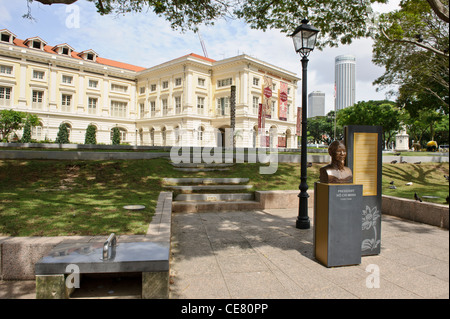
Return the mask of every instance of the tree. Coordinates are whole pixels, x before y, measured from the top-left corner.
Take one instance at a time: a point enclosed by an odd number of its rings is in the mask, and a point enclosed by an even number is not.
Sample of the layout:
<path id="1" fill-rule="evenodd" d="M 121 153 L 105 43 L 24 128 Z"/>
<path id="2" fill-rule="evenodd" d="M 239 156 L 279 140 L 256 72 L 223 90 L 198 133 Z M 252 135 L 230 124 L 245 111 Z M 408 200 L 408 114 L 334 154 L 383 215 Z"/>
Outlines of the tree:
<path id="1" fill-rule="evenodd" d="M 340 110 L 337 115 L 337 123 L 342 126 L 351 125 L 359 125 L 382 126 L 383 130 L 382 135 L 383 140 L 388 144 L 401 127 L 401 113 L 394 103 L 389 101 L 360 101 L 354 105 Z"/>
<path id="2" fill-rule="evenodd" d="M 55 142 L 59 144 L 65 144 L 69 143 L 69 134 L 68 127 L 66 123 L 61 123 L 59 127 L 59 128 Z"/>
<path id="3" fill-rule="evenodd" d="M 410 105 L 406 102 L 411 99 L 430 99 L 426 96 L 435 98 L 432 102 L 421 106 L 431 110 L 441 110 L 448 115 L 449 107 L 448 101 L 449 81 L 449 43 L 448 23 L 440 19 L 425 0 L 402 0 L 400 10 L 383 15 L 381 31 L 375 38 L 375 43 L 373 51 L 373 63 L 385 67 L 385 72 L 382 76 L 375 80 L 374 84 L 382 87 L 391 86 L 398 86 L 398 93 L 399 105 Z M 448 8 L 448 1 L 445 2 Z"/>
<path id="4" fill-rule="evenodd" d="M 320 141 L 318 142 L 324 143 L 328 145 L 335 139 L 334 136 L 334 111 L 330 111 L 326 116 L 319 116 L 308 119 L 308 136 L 315 141 Z M 342 126 L 337 126 L 336 131 L 336 139 L 342 139 L 343 131 Z"/>
<path id="5" fill-rule="evenodd" d="M 96 128 L 94 125 L 90 124 L 89 124 L 86 131 L 85 138 L 85 144 L 97 144 L 96 139 Z"/>
<path id="6" fill-rule="evenodd" d="M 292 33 L 304 18 L 308 18 L 313 25 L 321 30 L 317 47 L 336 46 L 340 44 L 349 44 L 353 39 L 371 36 L 377 27 L 377 20 L 372 7 L 373 3 L 387 3 L 389 0 L 320 0 L 316 1 L 300 0 L 286 0 L 282 1 L 266 0 L 249 0 L 245 1 L 227 0 L 206 0 L 202 1 L 188 0 L 88 0 L 94 3 L 99 14 L 125 14 L 131 12 L 138 12 L 151 10 L 159 16 L 170 22 L 173 29 L 178 29 L 182 31 L 191 30 L 196 31 L 199 25 L 203 24 L 207 25 L 212 24 L 219 19 L 243 19 L 251 28 L 263 30 L 272 29 L 278 29 L 284 33 Z M 428 6 L 448 21 L 448 0 L 427 0 Z M 73 4 L 76 0 L 34 0 L 44 4 Z M 30 12 L 26 16 L 31 17 Z"/>
<path id="7" fill-rule="evenodd" d="M 40 125 L 39 118 L 35 115 L 31 114 L 27 114 L 26 117 L 25 123 L 23 129 L 23 133 L 21 141 L 23 143 L 30 143 L 31 141 L 31 131 L 32 127 L 34 127 Z"/>
<path id="8" fill-rule="evenodd" d="M 0 110 L 0 127 L 1 141 L 5 141 L 8 142 L 8 137 L 11 132 L 22 129 L 24 126 L 26 121 L 30 122 L 30 126 L 35 126 L 39 125 L 39 118 L 35 115 L 25 113 L 25 112 L 16 111 L 12 110 Z"/>
<path id="9" fill-rule="evenodd" d="M 29 121 L 26 121 L 23 130 L 23 134 L 21 140 L 22 143 L 30 143 L 31 141 L 31 125 Z"/>
<path id="10" fill-rule="evenodd" d="M 119 145 L 120 143 L 120 130 L 117 126 L 112 129 L 113 134 L 112 139 L 112 144 L 115 145 Z"/>

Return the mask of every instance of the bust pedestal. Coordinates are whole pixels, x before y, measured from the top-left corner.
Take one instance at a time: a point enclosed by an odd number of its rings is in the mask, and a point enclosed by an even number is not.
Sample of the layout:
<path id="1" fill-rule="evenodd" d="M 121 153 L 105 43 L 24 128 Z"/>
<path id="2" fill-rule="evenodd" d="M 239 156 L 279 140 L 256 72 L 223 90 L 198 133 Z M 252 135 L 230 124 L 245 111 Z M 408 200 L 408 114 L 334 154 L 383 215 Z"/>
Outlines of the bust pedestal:
<path id="1" fill-rule="evenodd" d="M 316 182 L 314 186 L 314 249 L 315 257 L 319 262 L 328 267 L 351 265 L 361 264 L 362 217 L 362 185 L 350 184 L 331 184 Z"/>

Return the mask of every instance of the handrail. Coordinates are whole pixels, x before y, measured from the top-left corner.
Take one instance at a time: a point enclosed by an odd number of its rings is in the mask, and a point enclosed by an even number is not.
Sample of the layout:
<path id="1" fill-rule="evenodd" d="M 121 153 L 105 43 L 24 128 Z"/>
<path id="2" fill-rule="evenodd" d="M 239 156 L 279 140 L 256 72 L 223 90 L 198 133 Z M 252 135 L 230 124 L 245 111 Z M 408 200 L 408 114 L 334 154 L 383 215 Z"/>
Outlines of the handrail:
<path id="1" fill-rule="evenodd" d="M 117 241 L 115 233 L 111 233 L 107 240 L 104 244 L 103 247 L 103 260 L 107 260 L 111 258 L 111 257 L 109 254 L 109 247 L 115 248 L 117 245 Z"/>

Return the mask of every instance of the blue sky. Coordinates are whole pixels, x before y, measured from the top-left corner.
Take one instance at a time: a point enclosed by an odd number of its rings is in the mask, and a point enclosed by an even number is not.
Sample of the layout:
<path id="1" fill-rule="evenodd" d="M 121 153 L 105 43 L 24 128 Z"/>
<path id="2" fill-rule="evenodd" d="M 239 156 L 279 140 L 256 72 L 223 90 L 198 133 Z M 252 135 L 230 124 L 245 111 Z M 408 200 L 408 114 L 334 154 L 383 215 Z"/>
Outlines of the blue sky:
<path id="1" fill-rule="evenodd" d="M 36 20 L 32 21 L 21 17 L 28 11 L 26 0 L 0 0 L 0 29 L 7 28 L 21 39 L 39 36 L 50 45 L 65 43 L 70 45 L 77 51 L 92 49 L 103 57 L 144 67 L 150 67 L 190 53 L 204 55 L 198 35 L 190 31 L 183 33 L 171 29 L 170 23 L 150 12 L 134 13 L 118 16 L 100 16 L 92 3 L 82 0 L 70 5 L 43 5 L 34 1 L 31 6 L 31 14 Z M 251 29 L 240 21 L 220 20 L 214 26 L 200 27 L 200 33 L 206 47 L 208 57 L 218 60 L 244 53 L 298 74 L 301 73 L 300 57 L 295 53 L 291 39 L 277 30 L 261 31 Z M 360 39 L 349 45 L 312 52 L 308 66 L 308 92 L 321 91 L 326 94 L 326 112 L 334 108 L 334 58 L 342 54 L 353 54 L 356 58 L 356 101 L 384 99 L 386 91 L 376 92 L 376 87 L 372 86 L 372 82 L 383 73 L 383 69 L 372 64 L 372 42 L 368 39 Z M 381 6 L 378 10 L 385 10 Z M 392 1 L 398 4 L 398 0 Z"/>

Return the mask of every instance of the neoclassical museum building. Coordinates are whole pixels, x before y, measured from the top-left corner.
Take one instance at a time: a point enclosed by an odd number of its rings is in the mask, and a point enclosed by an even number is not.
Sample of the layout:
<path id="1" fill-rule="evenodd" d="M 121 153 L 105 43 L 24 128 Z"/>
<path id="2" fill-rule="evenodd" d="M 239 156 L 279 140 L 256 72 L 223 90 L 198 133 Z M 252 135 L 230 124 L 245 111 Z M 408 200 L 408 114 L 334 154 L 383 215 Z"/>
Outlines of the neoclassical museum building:
<path id="1" fill-rule="evenodd" d="M 41 126 L 33 128 L 32 138 L 39 141 L 55 141 L 60 123 L 66 123 L 69 129 L 71 143 L 84 143 L 86 128 L 92 123 L 97 129 L 97 144 L 111 144 L 112 128 L 119 127 L 121 134 L 121 142 L 133 145 L 164 146 L 223 146 L 225 130 L 231 127 L 231 109 L 235 105 L 235 131 L 236 147 L 258 147 L 263 135 L 272 136 L 265 140 L 272 146 L 293 148 L 297 146 L 297 82 L 301 79 L 294 73 L 244 54 L 218 61 L 192 53 L 158 65 L 146 68 L 111 60 L 100 56 L 92 49 L 77 51 L 67 43 L 51 45 L 37 35 L 21 41 L 9 30 L 3 28 L 0 32 L 0 109 L 10 109 L 35 114 L 39 117 Z M 263 121 L 259 121 L 260 103 L 267 106 Z M 266 122 L 262 130 L 257 130 L 260 122 Z M 22 131 L 15 133 L 20 139 Z M 232 86 L 235 94 L 231 94 Z"/>

